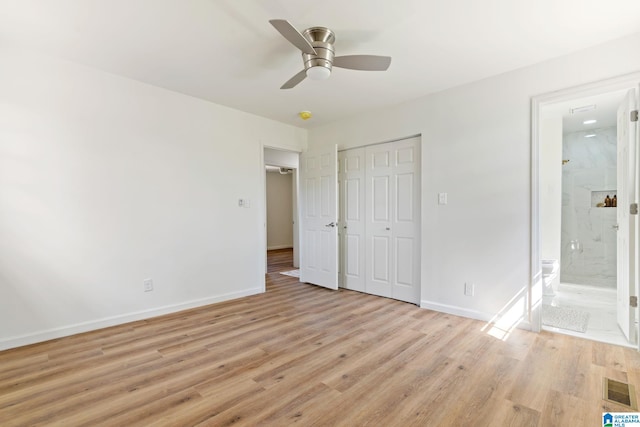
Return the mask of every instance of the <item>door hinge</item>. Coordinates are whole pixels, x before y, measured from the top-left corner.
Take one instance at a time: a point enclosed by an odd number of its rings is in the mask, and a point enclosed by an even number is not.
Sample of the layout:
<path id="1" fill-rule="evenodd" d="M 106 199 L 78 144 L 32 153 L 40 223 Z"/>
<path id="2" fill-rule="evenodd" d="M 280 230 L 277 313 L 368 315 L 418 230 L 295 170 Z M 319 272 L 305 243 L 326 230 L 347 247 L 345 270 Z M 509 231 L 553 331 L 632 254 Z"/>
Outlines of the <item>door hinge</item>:
<path id="1" fill-rule="evenodd" d="M 636 296 L 630 296 L 629 299 L 629 303 L 630 307 L 634 308 L 638 307 L 638 297 Z"/>
<path id="2" fill-rule="evenodd" d="M 630 118 L 631 122 L 637 122 L 638 120 L 638 110 L 632 110 L 630 113 Z"/>
<path id="3" fill-rule="evenodd" d="M 630 209 L 629 213 L 632 215 L 638 215 L 638 203 L 631 203 L 630 205 Z"/>

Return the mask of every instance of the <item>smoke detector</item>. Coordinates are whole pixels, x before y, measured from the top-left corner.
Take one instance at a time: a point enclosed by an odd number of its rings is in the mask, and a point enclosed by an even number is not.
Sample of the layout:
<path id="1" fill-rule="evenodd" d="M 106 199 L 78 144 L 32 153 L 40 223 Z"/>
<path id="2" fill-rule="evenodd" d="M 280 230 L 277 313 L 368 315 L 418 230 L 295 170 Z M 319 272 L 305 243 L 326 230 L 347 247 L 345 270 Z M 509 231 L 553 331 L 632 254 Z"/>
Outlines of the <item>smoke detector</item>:
<path id="1" fill-rule="evenodd" d="M 309 111 L 302 111 L 297 115 L 303 120 L 307 120 L 312 117 L 312 113 Z"/>

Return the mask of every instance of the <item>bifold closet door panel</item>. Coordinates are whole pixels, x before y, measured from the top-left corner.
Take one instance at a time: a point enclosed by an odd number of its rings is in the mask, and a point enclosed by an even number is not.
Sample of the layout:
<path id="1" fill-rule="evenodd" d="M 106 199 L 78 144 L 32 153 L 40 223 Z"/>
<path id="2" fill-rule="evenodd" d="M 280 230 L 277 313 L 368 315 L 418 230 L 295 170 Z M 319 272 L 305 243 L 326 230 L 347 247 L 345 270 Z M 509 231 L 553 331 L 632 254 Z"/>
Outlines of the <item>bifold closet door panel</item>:
<path id="1" fill-rule="evenodd" d="M 392 296 L 392 282 L 395 262 L 392 241 L 392 213 L 394 193 L 393 160 L 394 153 L 392 143 L 370 146 L 365 148 L 366 166 L 366 195 L 365 199 L 366 233 L 366 292 L 377 295 L 388 297 Z"/>
<path id="2" fill-rule="evenodd" d="M 347 289 L 365 292 L 365 154 L 365 150 L 361 148 L 339 152 L 339 186 L 340 202 L 339 217 L 340 261 L 340 285 Z"/>
<path id="3" fill-rule="evenodd" d="M 394 275 L 392 279 L 392 298 L 410 302 L 419 303 L 420 293 L 420 263 L 419 259 L 420 247 L 420 147 L 418 138 L 393 142 L 393 157 L 394 161 L 393 180 L 394 188 L 392 192 L 393 197 L 392 220 L 392 236 L 394 268 Z"/>
<path id="4" fill-rule="evenodd" d="M 367 147 L 365 151 L 366 161 L 366 195 L 365 199 L 366 213 L 366 292 L 414 303 L 419 303 L 420 287 L 419 279 L 420 273 L 419 261 L 420 213 L 420 165 L 419 138 L 410 139 Z"/>
<path id="5" fill-rule="evenodd" d="M 339 204 L 340 286 L 346 288 L 418 304 L 420 300 L 420 157 L 420 137 L 347 150 L 339 152 Z"/>

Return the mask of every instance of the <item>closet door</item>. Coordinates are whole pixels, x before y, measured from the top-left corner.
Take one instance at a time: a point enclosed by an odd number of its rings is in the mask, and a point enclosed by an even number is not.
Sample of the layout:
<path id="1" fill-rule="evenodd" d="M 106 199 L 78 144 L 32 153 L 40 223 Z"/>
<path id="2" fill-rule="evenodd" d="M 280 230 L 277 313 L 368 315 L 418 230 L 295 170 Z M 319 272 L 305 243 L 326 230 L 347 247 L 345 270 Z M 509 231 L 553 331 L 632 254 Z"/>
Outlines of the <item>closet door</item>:
<path id="1" fill-rule="evenodd" d="M 419 304 L 420 300 L 420 207 L 420 141 L 418 137 L 413 139 L 394 142 L 393 147 L 394 159 L 392 221 L 392 249 L 394 264 L 392 283 L 392 298 Z"/>
<path id="2" fill-rule="evenodd" d="M 419 275 L 420 195 L 420 172 L 419 137 L 405 140 L 372 146 L 365 148 L 366 166 L 366 181 L 367 185 L 365 198 L 366 214 L 366 292 L 414 303 L 419 303 L 420 291 Z"/>
<path id="3" fill-rule="evenodd" d="M 392 243 L 392 234 L 391 230 L 392 222 L 391 213 L 392 209 L 393 169 L 393 149 L 390 143 L 371 146 L 365 148 L 366 160 L 366 195 L 365 199 L 366 211 L 366 292 L 376 295 L 388 297 L 392 297 L 391 286 L 393 274 Z"/>
<path id="4" fill-rule="evenodd" d="M 340 212 L 338 220 L 340 244 L 340 285 L 347 289 L 365 292 L 365 217 L 364 213 L 365 187 L 365 152 L 363 148 L 338 152 L 339 164 L 339 176 Z"/>

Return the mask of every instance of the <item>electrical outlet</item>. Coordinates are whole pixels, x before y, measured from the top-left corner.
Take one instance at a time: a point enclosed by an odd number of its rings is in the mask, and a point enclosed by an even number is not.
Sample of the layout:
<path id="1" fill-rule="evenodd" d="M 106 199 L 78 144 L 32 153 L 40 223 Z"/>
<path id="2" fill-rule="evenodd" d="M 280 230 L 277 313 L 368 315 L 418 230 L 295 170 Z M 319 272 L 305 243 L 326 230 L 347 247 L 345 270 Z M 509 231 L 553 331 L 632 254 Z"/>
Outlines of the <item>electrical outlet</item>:
<path id="1" fill-rule="evenodd" d="M 146 279 L 143 281 L 144 291 L 145 292 L 149 292 L 154 290 L 153 284 L 153 280 L 151 279 Z"/>
<path id="2" fill-rule="evenodd" d="M 475 287 L 473 283 L 465 283 L 464 294 L 467 296 L 474 296 L 474 289 Z"/>

